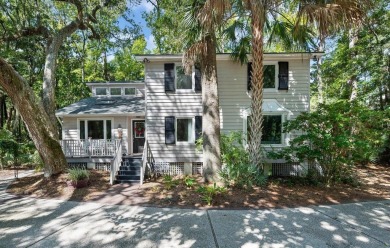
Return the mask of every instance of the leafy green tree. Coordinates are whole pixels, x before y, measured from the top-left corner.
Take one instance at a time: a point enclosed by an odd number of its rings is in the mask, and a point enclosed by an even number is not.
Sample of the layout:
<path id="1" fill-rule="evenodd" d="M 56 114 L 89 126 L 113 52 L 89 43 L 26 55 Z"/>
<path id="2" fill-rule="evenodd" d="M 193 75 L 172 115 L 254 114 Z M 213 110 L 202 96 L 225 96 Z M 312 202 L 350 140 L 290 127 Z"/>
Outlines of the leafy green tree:
<path id="1" fill-rule="evenodd" d="M 130 49 L 126 47 L 122 50 L 116 53 L 114 59 L 110 63 L 113 68 L 113 78 L 117 81 L 140 80 L 144 79 L 144 74 L 143 65 L 141 62 L 137 62 L 133 54 L 144 54 L 148 52 L 146 49 L 146 41 L 144 37 L 142 37 L 136 40 L 135 40 Z"/>

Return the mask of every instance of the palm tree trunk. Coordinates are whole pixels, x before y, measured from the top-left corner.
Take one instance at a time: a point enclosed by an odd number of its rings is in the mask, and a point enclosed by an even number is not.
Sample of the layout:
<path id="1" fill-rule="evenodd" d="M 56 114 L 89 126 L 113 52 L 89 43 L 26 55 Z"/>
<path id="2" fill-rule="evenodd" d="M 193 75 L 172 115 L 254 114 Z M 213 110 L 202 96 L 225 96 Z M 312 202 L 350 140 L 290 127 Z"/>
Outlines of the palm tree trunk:
<path id="1" fill-rule="evenodd" d="M 205 37 L 206 52 L 202 56 L 201 68 L 202 78 L 202 103 L 203 113 L 202 117 L 203 149 L 203 169 L 204 167 L 203 175 L 206 182 L 214 182 L 218 181 L 218 172 L 221 168 L 220 136 L 220 121 L 219 102 L 217 77 L 216 54 L 216 41 L 215 36 L 209 35 Z"/>
<path id="2" fill-rule="evenodd" d="M 251 0 L 250 5 L 252 36 L 252 59 L 253 57 L 252 66 L 252 89 L 251 110 L 250 133 L 249 146 L 250 160 L 251 164 L 258 166 L 262 169 L 262 155 L 261 148 L 262 130 L 263 116 L 262 112 L 263 96 L 263 30 L 265 19 L 265 6 L 256 0 Z"/>

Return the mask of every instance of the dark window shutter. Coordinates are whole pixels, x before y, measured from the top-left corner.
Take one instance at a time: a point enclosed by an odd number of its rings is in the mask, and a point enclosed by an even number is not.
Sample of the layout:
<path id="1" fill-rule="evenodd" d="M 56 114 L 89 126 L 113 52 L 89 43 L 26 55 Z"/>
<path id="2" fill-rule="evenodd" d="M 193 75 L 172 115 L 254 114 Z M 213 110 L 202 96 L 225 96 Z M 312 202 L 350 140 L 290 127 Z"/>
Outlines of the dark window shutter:
<path id="1" fill-rule="evenodd" d="M 164 64 L 164 78 L 165 88 L 165 92 L 174 92 L 175 90 L 175 78 L 174 63 L 166 63 L 168 64 Z"/>
<path id="2" fill-rule="evenodd" d="M 175 144 L 175 117 L 173 116 L 167 116 L 169 117 L 165 117 L 165 144 Z"/>
<path id="3" fill-rule="evenodd" d="M 202 137 L 202 116 L 195 116 L 195 140 L 197 140 Z"/>
<path id="4" fill-rule="evenodd" d="M 279 62 L 279 76 L 278 74 L 279 81 L 279 85 L 278 89 L 281 90 L 288 90 L 289 72 L 289 66 L 288 62 Z"/>
<path id="5" fill-rule="evenodd" d="M 252 86 L 252 62 L 248 62 L 247 67 L 247 90 L 250 91 Z"/>
<path id="6" fill-rule="evenodd" d="M 199 67 L 195 67 L 195 91 L 200 92 L 202 91 L 201 76 L 201 72 Z"/>

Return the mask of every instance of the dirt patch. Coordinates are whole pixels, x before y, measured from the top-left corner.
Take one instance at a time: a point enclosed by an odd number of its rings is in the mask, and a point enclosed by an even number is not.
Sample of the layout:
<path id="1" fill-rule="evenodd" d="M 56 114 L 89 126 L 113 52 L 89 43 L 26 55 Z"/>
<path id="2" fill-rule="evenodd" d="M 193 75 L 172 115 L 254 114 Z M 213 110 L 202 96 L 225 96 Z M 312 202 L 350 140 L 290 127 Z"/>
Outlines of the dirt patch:
<path id="1" fill-rule="evenodd" d="M 96 201 L 108 204 L 120 204 L 165 207 L 194 208 L 248 209 L 278 208 L 354 202 L 390 199 L 390 168 L 376 165 L 357 168 L 356 173 L 361 185 L 355 187 L 345 184 L 340 184 L 330 187 L 326 187 L 302 185 L 289 180 L 271 179 L 266 188 L 255 188 L 251 190 L 227 189 L 225 193 L 217 195 L 213 198 L 212 205 L 208 206 L 197 189 L 201 184 L 201 178 L 197 176 L 197 186 L 188 189 L 182 179 L 177 177 L 177 185 L 168 190 L 161 177 L 155 182 L 147 182 L 141 186 L 137 184 L 133 185 L 122 184 L 109 186 L 109 172 L 91 171 L 90 184 L 87 188 L 77 189 L 67 186 L 65 173 L 49 180 L 40 175 L 23 178 L 14 182 L 7 191 L 17 194 L 26 194 L 38 197 L 58 198 L 79 201 Z"/>
<path id="2" fill-rule="evenodd" d="M 100 192 L 102 192 L 110 188 L 109 181 L 109 172 L 102 171 L 90 170 L 90 176 L 89 185 L 84 188 L 77 189 L 67 184 L 68 179 L 67 177 L 67 173 L 60 174 L 48 179 L 44 177 L 42 173 L 35 174 L 35 175 L 26 177 L 16 180 L 8 187 L 7 192 L 19 195 L 30 195 L 34 197 L 47 198 L 57 198 L 67 200 L 82 201 L 86 201 L 93 197 Z"/>

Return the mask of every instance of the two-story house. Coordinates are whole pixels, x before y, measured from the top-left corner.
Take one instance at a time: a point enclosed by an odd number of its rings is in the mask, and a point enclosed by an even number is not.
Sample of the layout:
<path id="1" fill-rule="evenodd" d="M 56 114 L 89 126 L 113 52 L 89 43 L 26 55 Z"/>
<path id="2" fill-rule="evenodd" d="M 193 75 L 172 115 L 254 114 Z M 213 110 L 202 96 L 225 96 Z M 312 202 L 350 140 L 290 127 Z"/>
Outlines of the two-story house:
<path id="1" fill-rule="evenodd" d="M 152 161 L 158 169 L 179 173 L 194 173 L 202 171 L 202 152 L 196 149 L 195 141 L 201 131 L 202 120 L 201 91 L 201 81 L 197 69 L 193 69 L 192 75 L 185 75 L 181 62 L 182 55 L 140 55 L 136 58 L 145 64 L 145 82 L 111 83 L 96 83 L 88 84 L 92 90 L 92 97 L 57 111 L 57 116 L 62 119 L 63 127 L 62 133 L 64 150 L 68 149 L 69 161 L 84 161 L 92 166 L 100 164 L 102 151 L 98 144 L 91 148 L 91 143 L 99 142 L 111 151 L 115 151 L 115 139 L 121 140 L 123 155 L 134 155 L 142 153 L 143 164 Z M 264 118 L 262 143 L 265 148 L 275 148 L 287 146 L 294 133 L 286 134 L 282 132 L 282 124 L 287 120 L 296 118 L 300 113 L 310 111 L 310 59 L 321 57 L 322 53 L 265 53 L 264 58 L 264 99 L 263 108 Z M 221 128 L 221 132 L 240 131 L 247 132 L 251 111 L 251 63 L 242 64 L 232 61 L 230 54 L 217 54 L 217 61 Z M 66 147 L 65 142 L 72 142 L 73 146 L 86 150 L 82 156 L 76 156 L 73 148 Z M 107 141 L 112 142 L 107 147 Z M 80 145 L 74 145 L 75 141 Z"/>

